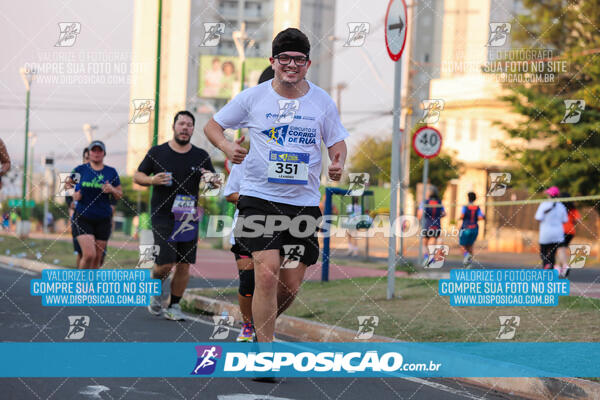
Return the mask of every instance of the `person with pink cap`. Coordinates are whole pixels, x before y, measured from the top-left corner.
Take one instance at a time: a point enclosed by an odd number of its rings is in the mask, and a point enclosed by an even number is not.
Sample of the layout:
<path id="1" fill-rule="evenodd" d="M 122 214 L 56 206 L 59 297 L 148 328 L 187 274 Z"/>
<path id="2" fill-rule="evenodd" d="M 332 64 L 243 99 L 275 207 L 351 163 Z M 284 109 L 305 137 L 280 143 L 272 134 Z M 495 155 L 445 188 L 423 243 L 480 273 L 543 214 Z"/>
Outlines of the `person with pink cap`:
<path id="1" fill-rule="evenodd" d="M 555 199 L 559 197 L 560 191 L 557 186 L 553 186 L 548 189 L 545 192 L 551 200 L 542 202 L 539 206 L 535 215 L 535 219 L 540 222 L 539 240 L 540 246 L 540 255 L 544 269 L 558 269 L 560 276 L 564 277 L 568 267 L 568 260 L 564 260 L 564 257 L 558 257 L 561 259 L 556 261 L 556 254 L 558 248 L 564 240 L 564 235 L 563 224 L 568 221 L 568 216 L 566 208 L 563 204 Z"/>

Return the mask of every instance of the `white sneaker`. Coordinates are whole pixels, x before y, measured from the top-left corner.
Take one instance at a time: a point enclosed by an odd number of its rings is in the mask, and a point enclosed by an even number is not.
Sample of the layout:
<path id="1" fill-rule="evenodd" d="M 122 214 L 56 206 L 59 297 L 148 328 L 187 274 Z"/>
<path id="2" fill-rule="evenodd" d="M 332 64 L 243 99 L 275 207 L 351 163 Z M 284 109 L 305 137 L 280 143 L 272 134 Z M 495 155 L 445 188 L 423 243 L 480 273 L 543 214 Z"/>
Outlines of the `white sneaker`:
<path id="1" fill-rule="evenodd" d="M 553 269 L 557 270 L 559 274 L 559 278 L 563 278 L 564 276 L 563 277 L 563 272 L 562 267 L 559 266 L 559 265 L 555 265 L 554 264 Z"/>
<path id="2" fill-rule="evenodd" d="M 163 310 L 161 302 L 161 297 L 159 296 L 151 296 L 151 301 L 147 308 L 150 313 L 156 316 L 158 316 L 162 314 Z"/>
<path id="3" fill-rule="evenodd" d="M 473 255 L 469 253 L 465 255 L 463 259 L 463 265 L 466 267 L 470 267 L 472 264 Z"/>
<path id="4" fill-rule="evenodd" d="M 561 266 L 563 267 L 559 267 L 559 277 L 564 278 L 565 278 L 568 276 L 569 272 L 569 267 L 567 266 Z"/>
<path id="5" fill-rule="evenodd" d="M 163 310 L 163 316 L 167 319 L 177 321 L 181 321 L 186 319 L 186 317 L 181 310 L 180 304 L 176 303 L 178 304 L 174 304 L 167 308 Z"/>

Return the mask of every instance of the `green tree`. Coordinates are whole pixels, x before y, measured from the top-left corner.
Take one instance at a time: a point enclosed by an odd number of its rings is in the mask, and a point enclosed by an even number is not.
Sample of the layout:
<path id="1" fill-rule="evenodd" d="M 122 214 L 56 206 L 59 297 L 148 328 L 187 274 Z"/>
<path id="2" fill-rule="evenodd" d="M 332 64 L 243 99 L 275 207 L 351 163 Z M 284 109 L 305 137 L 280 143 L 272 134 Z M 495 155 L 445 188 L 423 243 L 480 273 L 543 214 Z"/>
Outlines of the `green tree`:
<path id="1" fill-rule="evenodd" d="M 64 204 L 58 203 L 54 201 L 51 197 L 48 202 L 48 210 L 52 215 L 55 221 L 62 218 L 67 219 L 69 218 L 69 214 L 68 207 Z M 35 204 L 33 208 L 30 212 L 31 217 L 36 220 L 43 224 L 44 216 L 44 201 Z"/>
<path id="2" fill-rule="evenodd" d="M 429 160 L 429 167 L 428 182 L 437 187 L 441 197 L 445 191 L 450 180 L 455 179 L 459 177 L 459 171 L 461 164 L 457 162 L 449 155 L 445 153 L 441 153 L 437 156 Z M 417 184 L 422 182 L 422 178 L 424 163 L 424 159 L 419 156 L 413 151 L 411 151 L 409 176 L 410 178 L 409 187 L 414 196 L 416 194 L 416 188 Z"/>
<path id="3" fill-rule="evenodd" d="M 132 217 L 146 210 L 147 210 L 148 194 L 148 188 L 144 188 L 142 191 L 133 189 L 133 178 L 129 176 L 120 176 L 122 191 L 123 189 L 123 198 L 117 202 L 116 211 L 122 212 L 125 216 Z M 140 201 L 140 208 L 138 211 L 138 197 Z"/>
<path id="4" fill-rule="evenodd" d="M 458 178 L 460 169 L 462 164 L 454 160 L 452 155 L 442 151 L 439 155 L 429 160 L 429 165 L 428 182 L 437 187 L 441 197 L 442 197 L 450 180 Z M 424 165 L 424 159 L 417 155 L 413 149 L 411 149 L 410 156 L 409 187 L 416 199 L 416 190 L 417 184 L 422 182 L 422 177 Z M 417 124 L 412 131 L 411 136 L 420 128 L 425 124 Z"/>
<path id="5" fill-rule="evenodd" d="M 381 185 L 385 182 L 390 182 L 391 160 L 391 138 L 387 139 L 373 136 L 369 136 L 361 140 L 357 147 L 357 151 L 353 152 L 350 161 L 351 172 L 369 172 L 371 184 Z"/>
<path id="6" fill-rule="evenodd" d="M 507 157 L 517 165 L 513 172 L 512 183 L 524 185 L 533 193 L 538 193 L 552 184 L 572 194 L 585 195 L 600 194 L 600 136 L 598 132 L 600 121 L 599 97 L 600 93 L 600 36 L 597 29 L 600 24 L 600 1 L 523 0 L 523 5 L 528 11 L 527 15 L 520 15 L 513 25 L 512 40 L 513 48 L 544 48 L 553 50 L 553 62 L 565 62 L 567 69 L 558 74 L 557 82 L 550 84 L 537 83 L 524 85 L 510 86 L 510 93 L 502 97 L 520 117 L 512 124 L 501 124 L 505 131 L 512 137 L 524 140 L 528 144 L 498 144 Z M 585 101 L 585 108 L 578 123 L 562 123 L 566 108 L 563 100 L 580 99 Z M 596 210 L 600 209 L 596 201 Z"/>

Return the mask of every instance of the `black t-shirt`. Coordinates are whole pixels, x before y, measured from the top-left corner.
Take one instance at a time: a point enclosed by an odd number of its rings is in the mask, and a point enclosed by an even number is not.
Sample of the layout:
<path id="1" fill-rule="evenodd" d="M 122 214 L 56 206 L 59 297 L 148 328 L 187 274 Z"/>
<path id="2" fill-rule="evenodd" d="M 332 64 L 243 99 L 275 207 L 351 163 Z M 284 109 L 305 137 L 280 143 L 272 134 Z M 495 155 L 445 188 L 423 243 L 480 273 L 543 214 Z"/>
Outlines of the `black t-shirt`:
<path id="1" fill-rule="evenodd" d="M 198 147 L 192 145 L 191 150 L 185 153 L 179 153 L 174 150 L 166 143 L 152 147 L 148 152 L 137 170 L 148 175 L 164 172 L 172 172 L 172 186 L 158 185 L 154 186 L 151 202 L 151 211 L 153 217 L 173 217 L 171 210 L 176 195 L 190 195 L 198 198 L 199 188 L 202 175 L 200 169 L 203 168 L 210 171 L 215 172 L 208 153 L 204 150 Z"/>

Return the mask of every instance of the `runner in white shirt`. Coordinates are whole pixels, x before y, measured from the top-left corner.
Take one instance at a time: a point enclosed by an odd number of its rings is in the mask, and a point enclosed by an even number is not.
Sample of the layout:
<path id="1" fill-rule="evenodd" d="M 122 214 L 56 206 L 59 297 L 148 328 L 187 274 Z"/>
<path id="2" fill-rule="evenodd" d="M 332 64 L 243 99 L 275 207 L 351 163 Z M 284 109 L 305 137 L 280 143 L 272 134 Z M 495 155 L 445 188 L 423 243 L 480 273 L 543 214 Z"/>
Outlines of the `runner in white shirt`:
<path id="1" fill-rule="evenodd" d="M 254 329 L 252 319 L 252 298 L 254 290 L 254 267 L 250 253 L 243 250 L 236 244 L 233 231 L 229 240 L 232 245 L 231 251 L 234 253 L 239 275 L 238 302 L 242 316 L 243 322 L 242 328 L 236 340 L 239 342 L 252 342 L 254 337 Z M 224 195 L 226 200 L 236 205 L 239 198 L 239 193 L 240 183 L 243 173 L 243 169 L 245 162 L 241 164 L 234 164 L 229 175 L 224 191 Z M 236 206 L 233 222 L 234 227 L 239 213 L 239 212 Z"/>
<path id="2" fill-rule="evenodd" d="M 344 139 L 349 136 L 341 124 L 335 103 L 324 90 L 304 79 L 311 62 L 309 58 L 310 44 L 306 35 L 292 27 L 279 33 L 273 41 L 273 52 L 270 61 L 275 74 L 274 79 L 243 91 L 215 115 L 204 128 L 206 135 L 211 142 L 225 153 L 234 164 L 246 160 L 238 204 L 240 216 L 236 226 L 236 243 L 252 254 L 255 270 L 255 288 L 252 307 L 258 342 L 272 342 L 276 317 L 291 304 L 301 284 L 306 268 L 318 261 L 319 245 L 316 234 L 316 221 L 321 215 L 318 205 L 320 199 L 319 188 L 321 164 L 320 141 L 326 145 L 331 162 L 327 173 L 332 180 L 341 179 L 347 151 Z M 271 229 L 271 236 L 264 219 L 272 216 L 299 217 L 305 218 L 298 231 L 306 231 L 308 236 L 295 234 L 294 224 Z M 236 129 L 248 127 L 251 146 L 249 154 L 240 144 L 245 138 L 230 143 L 223 135 L 224 128 Z M 292 254 L 299 259 L 294 268 L 281 268 L 285 254 L 292 260 Z M 249 237 L 256 227 L 265 228 L 267 232 L 257 237 Z"/>
<path id="3" fill-rule="evenodd" d="M 544 269 L 557 269 L 562 278 L 565 272 L 562 268 L 563 264 L 568 264 L 568 260 L 564 260 L 562 253 L 560 256 L 561 260 L 556 260 L 557 250 L 564 240 L 564 235 L 563 224 L 568 221 L 568 216 L 566 208 L 561 202 L 553 201 L 545 201 L 540 204 L 535 215 L 535 219 L 540 222 L 539 238 L 540 250 L 540 255 Z M 553 186 L 545 191 L 549 198 L 554 198 L 559 197 L 560 193 L 558 187 Z"/>

